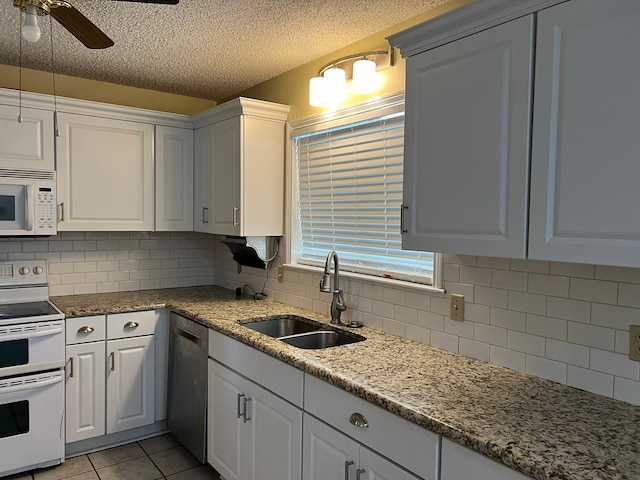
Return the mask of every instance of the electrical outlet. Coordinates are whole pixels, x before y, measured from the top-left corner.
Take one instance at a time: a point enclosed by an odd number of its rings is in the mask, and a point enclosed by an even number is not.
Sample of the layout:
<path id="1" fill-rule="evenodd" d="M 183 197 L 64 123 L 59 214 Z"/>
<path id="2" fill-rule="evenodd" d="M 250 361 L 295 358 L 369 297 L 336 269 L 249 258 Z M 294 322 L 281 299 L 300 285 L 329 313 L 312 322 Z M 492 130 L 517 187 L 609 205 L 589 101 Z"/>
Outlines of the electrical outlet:
<path id="1" fill-rule="evenodd" d="M 629 342 L 629 359 L 636 361 L 640 361 L 640 325 L 630 325 L 629 332 L 630 341 Z"/>
<path id="2" fill-rule="evenodd" d="M 464 321 L 464 296 L 460 294 L 451 294 L 450 318 L 453 320 L 460 321 Z"/>
<path id="3" fill-rule="evenodd" d="M 279 284 L 280 283 L 284 283 L 284 266 L 280 265 L 278 267 L 278 272 L 277 276 Z"/>

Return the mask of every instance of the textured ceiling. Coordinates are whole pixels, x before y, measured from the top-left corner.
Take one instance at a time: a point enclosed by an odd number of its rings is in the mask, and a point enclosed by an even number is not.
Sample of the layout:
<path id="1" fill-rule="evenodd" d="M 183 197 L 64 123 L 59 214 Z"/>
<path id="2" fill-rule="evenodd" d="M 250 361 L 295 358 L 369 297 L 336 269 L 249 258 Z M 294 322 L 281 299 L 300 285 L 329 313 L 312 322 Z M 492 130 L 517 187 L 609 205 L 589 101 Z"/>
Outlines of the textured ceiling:
<path id="1" fill-rule="evenodd" d="M 89 50 L 53 20 L 54 57 L 56 73 L 215 100 L 232 96 L 256 84 L 350 44 L 446 2 L 446 0 L 183 0 L 177 5 L 154 5 L 107 0 L 69 0 L 72 4 L 110 37 L 115 42 L 115 46 L 102 50 Z M 0 64 L 19 65 L 20 13 L 11 0 L 0 0 Z M 37 44 L 22 43 L 22 66 L 51 72 L 50 20 L 48 16 L 39 18 L 43 36 Z"/>

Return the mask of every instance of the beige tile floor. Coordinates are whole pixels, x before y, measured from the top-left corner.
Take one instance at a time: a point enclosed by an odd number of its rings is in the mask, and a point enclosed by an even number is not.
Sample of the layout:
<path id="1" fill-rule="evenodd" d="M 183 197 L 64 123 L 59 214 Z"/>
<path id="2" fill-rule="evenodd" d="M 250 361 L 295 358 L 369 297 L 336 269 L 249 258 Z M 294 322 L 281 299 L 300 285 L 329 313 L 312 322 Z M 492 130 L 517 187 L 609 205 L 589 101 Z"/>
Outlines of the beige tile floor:
<path id="1" fill-rule="evenodd" d="M 61 465 L 45 469 L 40 469 L 8 477 L 2 480 L 154 480 L 158 479 L 175 480 L 221 480 L 216 471 L 208 465 L 203 465 L 194 457 L 169 433 L 144 440 L 113 448 L 68 459 Z"/>

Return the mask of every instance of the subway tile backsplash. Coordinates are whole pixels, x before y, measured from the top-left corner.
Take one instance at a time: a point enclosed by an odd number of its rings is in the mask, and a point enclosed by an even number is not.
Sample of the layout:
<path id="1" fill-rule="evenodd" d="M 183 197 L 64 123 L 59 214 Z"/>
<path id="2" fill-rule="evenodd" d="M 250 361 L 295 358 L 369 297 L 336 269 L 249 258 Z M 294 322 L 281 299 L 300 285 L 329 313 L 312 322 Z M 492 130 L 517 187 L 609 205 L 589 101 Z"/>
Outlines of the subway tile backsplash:
<path id="1" fill-rule="evenodd" d="M 348 308 L 345 318 L 361 321 L 368 326 L 448 350 L 634 404 L 640 405 L 640 363 L 628 360 L 629 324 L 640 324 L 640 269 L 456 255 L 446 255 L 444 268 L 445 294 L 426 293 L 410 288 L 385 287 L 377 284 L 341 277 Z M 266 291 L 275 300 L 328 314 L 331 296 L 318 291 L 320 276 L 286 269 L 284 283 L 277 283 L 277 268 L 271 268 Z M 216 245 L 216 283 L 231 288 L 247 283 L 260 291 L 267 273 L 253 268 L 239 274 L 225 246 Z M 448 319 L 450 293 L 465 294 L 465 321 L 461 323 Z M 276 264 L 284 263 L 285 255 L 281 253 Z M 281 244 L 280 252 L 287 248 Z"/>
<path id="2" fill-rule="evenodd" d="M 47 259 L 49 267 L 49 290 L 51 296 L 124 291 L 212 284 L 214 280 L 214 239 L 209 235 L 187 232 L 181 233 L 115 232 L 64 232 L 52 237 L 19 238 L 17 237 L 0 239 L 0 260 L 37 259 Z"/>
<path id="3" fill-rule="evenodd" d="M 640 363 L 628 360 L 629 324 L 640 324 L 640 269 L 456 255 L 446 255 L 444 273 L 446 294 L 428 293 L 410 288 L 387 287 L 380 284 L 341 277 L 347 304 L 346 319 L 362 321 L 367 326 L 455 352 L 634 404 L 640 405 Z M 332 296 L 318 292 L 320 274 L 286 269 L 284 283 L 277 282 L 277 265 L 284 263 L 286 245 L 281 244 L 279 255 L 270 271 L 244 267 L 240 273 L 227 248 L 220 241 L 220 237 L 196 233 L 92 232 L 64 232 L 49 238 L 0 238 L 0 260 L 46 258 L 49 264 L 50 295 L 59 295 L 107 292 L 212 284 L 233 288 L 250 285 L 245 291 L 265 291 L 274 300 L 327 314 Z M 465 322 L 459 323 L 448 319 L 450 293 L 465 294 Z"/>

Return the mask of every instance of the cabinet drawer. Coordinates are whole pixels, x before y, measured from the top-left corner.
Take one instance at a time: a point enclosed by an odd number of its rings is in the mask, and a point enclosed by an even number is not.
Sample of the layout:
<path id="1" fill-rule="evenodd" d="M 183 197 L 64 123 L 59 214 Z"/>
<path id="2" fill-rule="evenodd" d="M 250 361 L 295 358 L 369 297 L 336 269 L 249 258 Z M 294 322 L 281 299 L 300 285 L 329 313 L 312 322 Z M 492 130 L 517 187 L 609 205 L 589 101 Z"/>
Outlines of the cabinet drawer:
<path id="1" fill-rule="evenodd" d="M 439 436 L 408 421 L 306 373 L 305 377 L 304 400 L 305 410 L 363 444 L 425 479 L 434 479 L 435 475 Z M 368 427 L 364 428 L 353 425 L 349 420 L 353 413 L 359 414 L 367 420 Z"/>
<path id="2" fill-rule="evenodd" d="M 107 340 L 141 336 L 154 334 L 157 318 L 155 310 L 146 310 L 148 311 L 131 312 L 107 315 Z"/>
<path id="3" fill-rule="evenodd" d="M 66 332 L 66 345 L 104 340 L 106 337 L 106 330 L 105 315 L 96 315 L 91 316 L 67 318 L 65 322 Z"/>
<path id="4" fill-rule="evenodd" d="M 269 390 L 297 406 L 302 408 L 304 373 L 300 370 L 242 343 L 210 329 L 209 334 L 209 356 Z"/>

